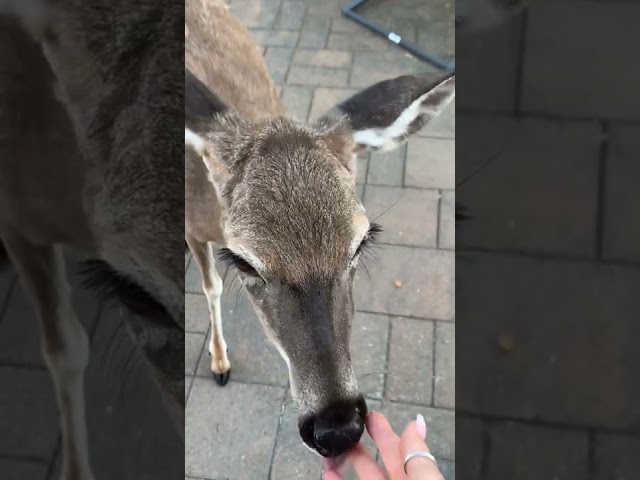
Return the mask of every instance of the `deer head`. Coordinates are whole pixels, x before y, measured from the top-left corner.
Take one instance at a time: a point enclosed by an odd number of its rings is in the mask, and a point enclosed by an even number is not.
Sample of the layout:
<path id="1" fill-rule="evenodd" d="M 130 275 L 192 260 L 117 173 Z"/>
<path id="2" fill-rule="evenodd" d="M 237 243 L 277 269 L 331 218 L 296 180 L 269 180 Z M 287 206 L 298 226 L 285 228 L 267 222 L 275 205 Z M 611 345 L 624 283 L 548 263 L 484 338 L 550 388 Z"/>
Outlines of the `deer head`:
<path id="1" fill-rule="evenodd" d="M 304 443 L 314 451 L 325 457 L 338 456 L 356 444 L 362 436 L 367 405 L 358 388 L 348 349 L 354 306 L 352 296 L 353 280 L 363 252 L 374 240 L 379 227 L 368 219 L 365 210 L 355 195 L 356 152 L 362 150 L 388 150 L 396 147 L 440 113 L 455 95 L 455 76 L 449 75 L 436 79 L 427 75 L 410 75 L 378 83 L 337 105 L 314 123 L 306 124 L 291 118 L 281 117 L 249 122 L 223 107 L 215 116 L 186 115 L 185 142 L 204 162 L 221 206 L 226 247 L 220 257 L 237 270 L 266 333 L 288 365 L 293 396 L 299 405 L 299 430 Z"/>

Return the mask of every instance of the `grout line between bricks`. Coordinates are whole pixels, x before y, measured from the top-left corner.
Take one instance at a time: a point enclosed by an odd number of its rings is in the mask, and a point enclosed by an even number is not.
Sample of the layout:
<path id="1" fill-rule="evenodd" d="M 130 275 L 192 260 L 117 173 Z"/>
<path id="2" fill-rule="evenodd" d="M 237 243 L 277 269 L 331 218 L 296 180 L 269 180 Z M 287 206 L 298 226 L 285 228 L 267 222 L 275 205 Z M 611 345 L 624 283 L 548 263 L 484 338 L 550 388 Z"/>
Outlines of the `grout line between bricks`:
<path id="1" fill-rule="evenodd" d="M 436 334 L 437 332 L 436 323 L 435 320 L 432 324 L 432 377 L 431 382 L 432 390 L 431 394 L 430 405 L 435 408 L 435 401 L 436 379 Z"/>
<path id="2" fill-rule="evenodd" d="M 522 14 L 519 43 L 519 54 L 516 67 L 514 95 L 514 114 L 519 117 L 521 113 L 522 93 L 523 89 L 526 48 L 526 41 L 528 26 L 528 8 L 525 8 Z"/>
<path id="3" fill-rule="evenodd" d="M 349 69 L 348 82 L 348 86 L 352 86 L 352 80 L 353 72 L 355 64 L 356 52 L 352 50 L 349 50 L 349 51 L 351 55 L 351 61 Z M 331 26 L 331 30 L 333 27 L 333 19 L 332 17 Z"/>
<path id="4" fill-rule="evenodd" d="M 596 480 L 596 457 L 595 453 L 596 445 L 596 434 L 594 429 L 590 429 L 588 432 L 588 457 L 587 455 L 588 463 L 587 468 L 588 480 Z"/>
<path id="5" fill-rule="evenodd" d="M 602 122 L 601 127 L 601 142 L 599 152 L 597 197 L 596 216 L 596 249 L 595 256 L 598 261 L 604 261 L 604 238 L 605 228 L 604 224 L 605 220 L 606 194 L 607 170 L 607 164 L 609 148 L 609 130 L 607 122 Z"/>
<path id="6" fill-rule="evenodd" d="M 488 476 L 489 472 L 489 465 L 491 441 L 489 429 L 490 428 L 487 422 L 482 422 L 482 446 L 481 455 L 480 476 L 480 480 L 490 480 Z"/>
<path id="7" fill-rule="evenodd" d="M 605 117 L 591 116 L 580 116 L 529 110 L 520 112 L 519 116 L 515 117 L 513 113 L 502 110 L 483 109 L 470 107 L 456 107 L 456 114 L 486 116 L 495 117 L 520 121 L 527 119 L 542 120 L 561 122 L 590 123 L 605 121 L 622 125 L 636 126 L 640 125 L 640 117 L 636 118 Z"/>
<path id="8" fill-rule="evenodd" d="M 53 480 L 53 476 L 57 459 L 60 454 L 62 446 L 62 437 L 61 433 L 58 433 L 56 444 L 53 453 L 49 462 L 45 477 L 45 479 L 49 480 Z"/>
<path id="9" fill-rule="evenodd" d="M 275 434 L 274 441 L 267 478 L 268 480 L 272 480 L 272 474 L 273 466 L 275 458 L 276 448 L 277 450 L 278 437 L 280 432 L 281 426 L 284 421 L 284 415 L 286 407 L 286 403 L 288 393 L 288 389 L 285 389 L 283 402 L 281 408 L 280 414 L 278 418 L 278 423 Z M 278 479 L 273 479 L 274 480 Z"/>
<path id="10" fill-rule="evenodd" d="M 605 259 L 598 261 L 592 257 L 579 257 L 560 254 L 533 252 L 525 252 L 527 251 L 505 249 L 501 250 L 490 249 L 485 247 L 459 246 L 456 251 L 456 258 L 462 258 L 464 253 L 475 254 L 489 254 L 496 255 L 520 257 L 533 260 L 542 260 L 593 265 L 604 265 L 638 269 L 640 266 L 640 262 L 631 260 L 627 260 Z"/>
<path id="11" fill-rule="evenodd" d="M 284 83 L 289 86 L 288 80 L 289 80 L 290 71 L 293 64 L 296 53 L 299 47 L 300 41 L 302 36 L 302 32 L 304 28 L 309 11 L 308 5 L 304 5 L 304 13 L 302 17 L 301 27 L 298 31 L 298 35 L 294 46 L 292 55 L 284 77 Z M 283 86 L 281 94 L 282 99 L 284 92 L 284 84 Z M 282 9 L 283 1 L 280 8 Z M 317 87 L 313 85 L 314 89 Z M 309 105 L 309 110 L 311 107 Z M 310 85 L 306 85 L 307 87 Z"/>
<path id="12" fill-rule="evenodd" d="M 428 408 L 434 410 L 442 411 L 443 412 L 456 414 L 457 410 L 453 407 L 445 407 L 443 406 L 435 407 L 431 405 L 427 405 L 415 402 L 403 400 L 394 400 L 386 398 L 385 397 L 385 401 L 392 405 L 395 404 L 419 408 Z"/>
<path id="13" fill-rule="evenodd" d="M 403 146 L 402 157 L 402 173 L 401 184 L 403 188 L 407 188 L 405 179 L 406 179 L 407 162 L 408 152 L 408 147 L 409 149 L 408 142 Z M 407 187 L 410 188 L 415 188 L 413 187 Z"/>
<path id="14" fill-rule="evenodd" d="M 592 431 L 599 433 L 613 434 L 623 436 L 637 437 L 640 432 L 639 428 L 621 428 L 601 426 L 572 424 L 537 418 L 535 419 L 529 419 L 480 413 L 459 408 L 454 410 L 457 417 L 472 419 L 478 419 L 495 423 L 512 423 L 527 426 L 536 426 L 585 433 Z M 441 409 L 446 410 L 446 408 Z"/>
<path id="15" fill-rule="evenodd" d="M 398 314 L 386 312 L 379 312 L 360 309 L 356 309 L 357 312 L 368 314 L 379 315 L 384 315 L 395 318 L 395 317 L 402 318 L 435 322 L 454 323 L 456 319 L 439 319 L 409 315 Z"/>
<path id="16" fill-rule="evenodd" d="M 48 465 L 48 460 L 42 459 L 44 458 L 28 455 L 20 455 L 4 454 L 0 453 L 0 460 L 10 460 L 22 462 L 27 463 L 36 463 L 42 465 Z"/>
<path id="17" fill-rule="evenodd" d="M 438 196 L 436 216 L 437 217 L 436 222 L 436 238 L 435 243 L 436 249 L 440 249 L 440 241 L 441 231 L 440 233 L 441 219 L 442 198 L 443 192 L 439 189 L 437 190 Z"/>
<path id="18" fill-rule="evenodd" d="M 391 315 L 387 315 L 387 343 L 386 347 L 384 371 L 382 391 L 382 400 L 380 401 L 385 401 L 387 398 L 387 392 L 388 380 L 389 376 L 388 374 L 388 370 L 390 363 L 390 352 L 392 333 L 392 320 Z M 381 406 L 382 409 L 382 403 Z"/>
<path id="19" fill-rule="evenodd" d="M 271 26 L 271 29 L 274 30 L 276 29 L 276 26 L 281 17 L 284 1 L 280 1 L 278 8 L 278 10 Z"/>

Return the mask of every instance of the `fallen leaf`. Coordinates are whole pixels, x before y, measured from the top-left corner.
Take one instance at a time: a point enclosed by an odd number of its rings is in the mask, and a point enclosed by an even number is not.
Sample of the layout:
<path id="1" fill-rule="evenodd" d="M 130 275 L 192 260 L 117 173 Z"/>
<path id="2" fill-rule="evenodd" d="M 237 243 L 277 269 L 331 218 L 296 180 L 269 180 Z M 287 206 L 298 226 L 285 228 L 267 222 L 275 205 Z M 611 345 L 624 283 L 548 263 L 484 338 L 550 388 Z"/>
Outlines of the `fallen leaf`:
<path id="1" fill-rule="evenodd" d="M 402 281 L 398 280 L 397 279 L 394 283 L 394 284 L 397 288 L 401 288 L 403 285 Z"/>
<path id="2" fill-rule="evenodd" d="M 515 348 L 515 339 L 513 336 L 505 335 L 501 335 L 498 339 L 498 345 L 501 350 L 508 353 L 513 351 Z"/>

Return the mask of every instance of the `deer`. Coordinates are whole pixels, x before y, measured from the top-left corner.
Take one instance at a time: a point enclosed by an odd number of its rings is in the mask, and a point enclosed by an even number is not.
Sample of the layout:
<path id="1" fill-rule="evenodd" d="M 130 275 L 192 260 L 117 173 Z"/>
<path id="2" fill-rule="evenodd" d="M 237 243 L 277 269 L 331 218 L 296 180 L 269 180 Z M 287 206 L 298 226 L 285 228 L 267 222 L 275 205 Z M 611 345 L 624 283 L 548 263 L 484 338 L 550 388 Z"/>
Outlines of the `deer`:
<path id="1" fill-rule="evenodd" d="M 199 268 L 210 315 L 210 368 L 215 382 L 223 387 L 229 381 L 231 369 L 221 318 L 222 280 L 215 267 L 216 249 L 221 260 L 236 271 L 267 336 L 287 364 L 292 395 L 298 406 L 298 427 L 301 440 L 312 452 L 327 459 L 338 459 L 361 439 L 368 407 L 352 368 L 348 345 L 355 307 L 352 296 L 355 273 L 364 251 L 371 246 L 381 227 L 369 219 L 355 192 L 356 155 L 366 151 L 388 151 L 398 147 L 441 113 L 455 96 L 455 73 L 404 75 L 371 85 L 328 110 L 316 120 L 308 123 L 287 115 L 257 44 L 221 0 L 187 0 L 185 12 L 185 242 Z"/>
<path id="2" fill-rule="evenodd" d="M 183 67 L 174 60 L 183 58 L 183 3 L 170 0 L 152 0 L 133 2 L 106 0 L 0 0 L 0 60 L 2 67 L 0 85 L 0 242 L 38 313 L 43 357 L 53 380 L 62 431 L 62 478 L 66 480 L 94 480 L 87 441 L 83 376 L 91 353 L 88 336 L 72 305 L 63 249 L 79 252 L 87 259 L 79 270 L 85 283 L 106 299 L 114 301 L 125 313 L 125 323 L 137 347 L 143 352 L 178 433 L 184 442 L 184 274 L 182 244 L 184 236 L 184 147 L 181 136 L 184 102 Z"/>

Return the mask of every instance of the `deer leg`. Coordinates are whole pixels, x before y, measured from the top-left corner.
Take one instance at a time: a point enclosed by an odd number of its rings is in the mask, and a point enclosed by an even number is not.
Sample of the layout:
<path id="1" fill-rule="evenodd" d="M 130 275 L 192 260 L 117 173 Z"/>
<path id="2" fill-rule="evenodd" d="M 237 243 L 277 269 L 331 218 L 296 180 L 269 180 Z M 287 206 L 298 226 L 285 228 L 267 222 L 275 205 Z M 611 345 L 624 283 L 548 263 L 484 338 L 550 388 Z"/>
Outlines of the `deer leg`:
<path id="1" fill-rule="evenodd" d="M 223 282 L 215 267 L 215 260 L 211 244 L 199 242 L 191 238 L 187 238 L 187 242 L 201 271 L 203 288 L 205 294 L 207 298 L 210 312 L 211 332 L 209 346 L 209 352 L 211 356 L 211 370 L 217 384 L 224 386 L 228 382 L 230 374 L 230 363 L 227 354 L 227 345 L 223 335 L 222 326 L 220 298 L 223 290 Z"/>
<path id="2" fill-rule="evenodd" d="M 78 319 L 72 307 L 70 287 L 66 278 L 64 260 L 60 247 L 54 246 L 41 247 L 31 244 L 23 238 L 3 236 L 3 240 L 10 258 L 18 273 L 25 288 L 37 309 L 42 331 L 42 350 L 44 359 L 52 376 L 61 420 L 63 448 L 62 479 L 67 480 L 94 480 L 89 461 L 85 413 L 84 392 L 84 374 L 89 358 L 89 342 L 85 329 Z"/>

